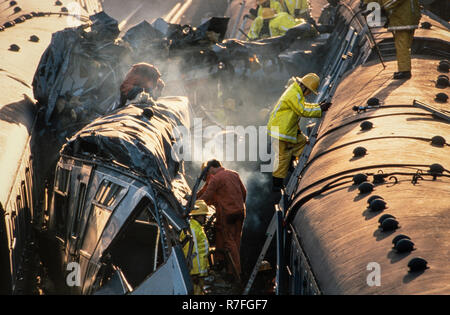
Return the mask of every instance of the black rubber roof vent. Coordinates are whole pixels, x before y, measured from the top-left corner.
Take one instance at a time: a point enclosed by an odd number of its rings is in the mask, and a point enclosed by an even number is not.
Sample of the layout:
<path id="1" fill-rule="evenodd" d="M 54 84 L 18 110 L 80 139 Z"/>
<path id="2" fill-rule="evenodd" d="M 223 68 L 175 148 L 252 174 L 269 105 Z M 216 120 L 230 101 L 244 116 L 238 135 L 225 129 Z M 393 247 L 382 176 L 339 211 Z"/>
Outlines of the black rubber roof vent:
<path id="1" fill-rule="evenodd" d="M 10 1 L 9 5 L 10 3 L 10 7 L 17 5 L 17 2 L 15 1 Z"/>
<path id="2" fill-rule="evenodd" d="M 393 215 L 389 214 L 385 214 L 381 216 L 378 221 L 380 225 L 381 225 L 381 224 L 384 220 L 388 218 L 392 218 L 395 219 L 395 217 Z"/>
<path id="3" fill-rule="evenodd" d="M 414 243 L 410 240 L 405 238 L 400 240 L 395 244 L 394 248 L 397 252 L 402 253 L 406 252 L 410 252 L 414 250 Z"/>
<path id="4" fill-rule="evenodd" d="M 397 235 L 392 241 L 392 242 L 394 245 L 394 247 L 397 243 L 398 242 L 403 239 L 408 239 L 408 240 L 412 239 L 408 236 L 401 234 L 399 235 Z"/>
<path id="5" fill-rule="evenodd" d="M 11 44 L 9 50 L 15 52 L 16 52 L 20 51 L 20 47 L 18 45 L 14 44 Z"/>
<path id="6" fill-rule="evenodd" d="M 65 7 L 62 7 L 61 10 L 61 12 L 67 13 L 68 11 L 69 10 Z"/>
<path id="7" fill-rule="evenodd" d="M 436 87 L 439 88 L 445 88 L 449 86 L 449 77 L 446 75 L 439 75 L 436 82 Z"/>
<path id="8" fill-rule="evenodd" d="M 381 226 L 380 226 L 383 231 L 392 231 L 397 229 L 398 227 L 399 229 L 399 222 L 396 220 L 392 218 L 387 218 L 382 221 Z"/>
<path id="9" fill-rule="evenodd" d="M 369 204 L 374 200 L 376 199 L 380 199 L 385 200 L 380 196 L 376 195 L 372 195 L 374 196 L 369 197 L 367 201 L 368 205 Z"/>
<path id="10" fill-rule="evenodd" d="M 367 175 L 360 173 L 361 174 L 357 174 L 353 176 L 353 179 L 354 185 L 359 185 L 364 182 L 367 181 Z"/>
<path id="11" fill-rule="evenodd" d="M 376 199 L 371 202 L 369 207 L 371 211 L 376 212 L 381 211 L 387 208 L 386 206 L 386 202 L 384 200 L 378 199 Z"/>
<path id="12" fill-rule="evenodd" d="M 361 130 L 365 130 L 363 131 L 369 130 L 373 128 L 373 123 L 369 121 L 365 121 L 360 124 Z"/>
<path id="13" fill-rule="evenodd" d="M 410 267 L 410 272 L 414 272 L 423 271 L 429 268 L 427 265 L 427 261 L 425 259 L 418 257 L 411 259 L 408 264 L 409 269 Z"/>
<path id="14" fill-rule="evenodd" d="M 19 7 L 15 7 L 14 10 L 15 13 L 17 13 L 23 10 Z"/>
<path id="15" fill-rule="evenodd" d="M 446 103 L 448 99 L 448 95 L 445 93 L 440 93 L 436 94 L 435 100 L 440 103 Z"/>
<path id="16" fill-rule="evenodd" d="M 444 169 L 442 165 L 437 163 L 430 165 L 430 169 L 429 172 L 434 175 L 438 175 L 443 173 L 444 171 Z"/>
<path id="17" fill-rule="evenodd" d="M 374 185 L 368 182 L 362 182 L 358 187 L 360 194 L 363 194 L 372 192 L 374 188 Z"/>
<path id="18" fill-rule="evenodd" d="M 5 23 L 2 25 L 6 28 L 12 27 L 15 26 L 15 22 L 13 21 L 9 21 Z"/>
<path id="19" fill-rule="evenodd" d="M 431 139 L 432 145 L 442 147 L 446 144 L 446 141 L 444 137 L 440 136 L 435 136 Z"/>
<path id="20" fill-rule="evenodd" d="M 450 63 L 446 60 L 442 60 L 439 62 L 438 69 L 438 70 L 446 72 L 449 72 L 450 67 Z"/>
<path id="21" fill-rule="evenodd" d="M 356 158 L 357 157 L 361 157 L 366 155 L 367 151 L 367 149 L 363 147 L 358 147 L 353 150 L 353 153 Z"/>
<path id="22" fill-rule="evenodd" d="M 38 36 L 34 35 L 32 35 L 29 40 L 29 41 L 33 42 L 37 42 L 36 43 L 40 41 L 38 40 L 40 40 Z"/>
<path id="23" fill-rule="evenodd" d="M 61 1 L 57 0 L 55 3 L 55 6 L 61 6 L 63 3 Z"/>
<path id="24" fill-rule="evenodd" d="M 379 99 L 377 98 L 371 98 L 367 101 L 367 105 L 371 106 L 375 106 L 380 105 Z"/>

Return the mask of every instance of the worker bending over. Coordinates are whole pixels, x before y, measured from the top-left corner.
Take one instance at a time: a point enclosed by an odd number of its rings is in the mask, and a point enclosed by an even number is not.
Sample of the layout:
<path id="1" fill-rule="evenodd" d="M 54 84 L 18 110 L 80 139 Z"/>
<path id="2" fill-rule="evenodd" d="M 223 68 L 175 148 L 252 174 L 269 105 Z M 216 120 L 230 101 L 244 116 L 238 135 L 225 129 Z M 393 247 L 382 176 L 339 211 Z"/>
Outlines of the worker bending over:
<path id="1" fill-rule="evenodd" d="M 263 8 L 261 16 L 259 16 L 253 21 L 248 34 L 248 39 L 253 40 L 269 37 L 280 36 L 284 35 L 288 29 L 296 26 L 296 22 L 294 18 L 287 13 L 286 12 L 282 12 L 278 14 L 271 8 Z"/>
<path id="2" fill-rule="evenodd" d="M 149 93 L 152 97 L 156 99 L 160 96 L 161 92 L 165 85 L 161 78 L 161 74 L 158 69 L 154 66 L 150 64 L 146 63 L 139 63 L 132 66 L 131 70 L 129 71 L 120 87 L 120 102 L 119 107 L 127 106 L 127 102 L 132 100 L 136 98 L 141 92 L 145 92 Z"/>
<path id="3" fill-rule="evenodd" d="M 203 228 L 206 220 L 206 216 L 210 213 L 208 206 L 203 200 L 197 200 L 194 209 L 190 213 L 190 228 L 194 243 L 191 256 L 192 268 L 190 273 L 194 286 L 194 295 L 203 295 L 204 278 L 208 276 L 209 268 L 208 254 L 209 250 L 209 245 L 208 240 Z M 183 251 L 187 259 L 189 244 L 186 244 L 183 248 Z M 185 240 L 185 235 L 182 230 L 180 237 L 180 241 Z"/>
<path id="4" fill-rule="evenodd" d="M 273 191 L 280 191 L 283 186 L 283 182 L 288 172 L 292 160 L 298 158 L 303 150 L 308 138 L 300 132 L 299 123 L 300 117 L 320 118 L 323 112 L 327 110 L 332 104 L 328 102 L 323 102 L 319 104 L 309 103 L 304 98 L 312 92 L 316 94 L 320 83 L 319 77 L 313 73 L 309 73 L 302 78 L 294 77 L 293 83 L 289 85 L 276 104 L 270 115 L 267 128 L 270 136 L 278 140 L 278 145 L 273 145 L 276 155 L 276 160 L 274 165 L 273 178 Z"/>
<path id="5" fill-rule="evenodd" d="M 246 189 L 241 180 L 238 173 L 224 168 L 218 160 L 212 160 L 207 163 L 208 170 L 206 183 L 202 189 L 198 192 L 198 198 L 203 200 L 209 205 L 214 205 L 216 210 L 216 259 L 223 264 L 225 260 L 224 256 L 219 253 L 222 251 L 229 251 L 231 257 L 235 266 L 237 275 L 240 277 L 241 270 L 240 253 L 240 246 L 243 224 L 246 214 L 245 199 L 246 201 Z M 233 266 L 228 263 L 227 270 L 227 280 L 235 280 L 240 286 L 239 279 L 235 279 L 233 273 Z"/>
<path id="6" fill-rule="evenodd" d="M 411 48 L 415 29 L 417 29 L 421 16 L 421 14 L 418 0 L 364 0 L 364 3 L 374 2 L 378 2 L 386 12 L 388 17 L 388 31 L 393 31 L 398 67 L 398 72 L 395 72 L 393 78 L 396 79 L 407 79 L 411 78 Z"/>

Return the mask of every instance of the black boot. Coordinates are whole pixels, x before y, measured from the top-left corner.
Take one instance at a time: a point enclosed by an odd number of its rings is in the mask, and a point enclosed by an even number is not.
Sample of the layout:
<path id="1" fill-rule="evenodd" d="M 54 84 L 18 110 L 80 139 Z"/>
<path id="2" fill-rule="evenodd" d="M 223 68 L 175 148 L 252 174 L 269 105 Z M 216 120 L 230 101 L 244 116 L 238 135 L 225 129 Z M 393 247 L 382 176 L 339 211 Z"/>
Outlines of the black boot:
<path id="1" fill-rule="evenodd" d="M 275 192 L 280 192 L 283 187 L 284 179 L 282 178 L 272 177 L 273 179 L 273 184 L 272 191 Z"/>
<path id="2" fill-rule="evenodd" d="M 398 80 L 405 79 L 410 79 L 412 75 L 411 76 L 411 71 L 403 71 L 401 72 L 395 72 L 393 78 L 394 79 L 400 79 Z"/>

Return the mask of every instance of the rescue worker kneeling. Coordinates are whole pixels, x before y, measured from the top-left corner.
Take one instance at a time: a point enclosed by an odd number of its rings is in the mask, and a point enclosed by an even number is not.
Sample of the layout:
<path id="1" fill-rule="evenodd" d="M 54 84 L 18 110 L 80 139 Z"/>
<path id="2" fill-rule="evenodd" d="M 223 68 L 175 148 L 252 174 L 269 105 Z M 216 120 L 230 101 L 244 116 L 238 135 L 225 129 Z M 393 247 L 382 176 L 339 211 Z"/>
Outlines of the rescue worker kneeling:
<path id="1" fill-rule="evenodd" d="M 195 207 L 191 212 L 190 227 L 193 240 L 194 243 L 191 257 L 192 263 L 192 268 L 190 273 L 194 286 L 194 295 L 203 295 L 204 278 L 208 276 L 209 268 L 208 254 L 209 250 L 209 245 L 207 237 L 203 229 L 206 220 L 206 216 L 210 213 L 207 204 L 202 200 L 196 200 Z M 189 242 L 182 248 L 186 257 L 189 249 Z M 180 237 L 181 243 L 186 236 L 182 230 Z"/>
<path id="2" fill-rule="evenodd" d="M 319 118 L 322 116 L 322 112 L 326 111 L 331 106 L 331 102 L 322 102 L 319 104 L 305 102 L 305 97 L 312 92 L 316 94 L 320 83 L 320 79 L 315 73 L 309 73 L 302 78 L 294 77 L 292 82 L 281 96 L 271 113 L 267 126 L 270 137 L 278 140 L 278 144 L 272 146 L 275 151 L 276 159 L 274 164 L 273 179 L 273 190 L 276 192 L 280 191 L 283 186 L 283 181 L 287 174 L 292 161 L 300 156 L 308 140 L 306 136 L 301 133 L 299 126 L 300 117 Z"/>
<path id="3" fill-rule="evenodd" d="M 283 12 L 276 14 L 275 10 L 268 8 L 263 8 L 262 11 L 261 16 L 258 16 L 253 22 L 251 26 L 247 37 L 251 40 L 255 40 L 257 39 L 284 35 L 288 29 L 296 26 L 296 22 L 294 18 L 287 13 Z"/>

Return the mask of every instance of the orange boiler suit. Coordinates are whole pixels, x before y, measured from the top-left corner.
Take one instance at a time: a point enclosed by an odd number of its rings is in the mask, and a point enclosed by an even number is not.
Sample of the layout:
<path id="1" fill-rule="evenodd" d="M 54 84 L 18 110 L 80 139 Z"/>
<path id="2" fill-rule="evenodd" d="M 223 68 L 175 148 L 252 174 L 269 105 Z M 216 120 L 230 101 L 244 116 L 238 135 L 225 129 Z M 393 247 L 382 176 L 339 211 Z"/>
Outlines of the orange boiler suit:
<path id="1" fill-rule="evenodd" d="M 231 256 L 236 266 L 237 272 L 241 274 L 240 253 L 240 246 L 243 224 L 246 214 L 246 210 L 245 203 L 247 191 L 240 178 L 237 172 L 220 167 L 215 175 L 208 176 L 205 186 L 199 191 L 198 198 L 203 200 L 209 205 L 214 205 L 216 209 L 216 250 L 220 249 L 230 251 Z M 232 267 L 228 265 L 228 273 L 232 273 Z M 225 259 L 218 255 L 219 260 Z"/>

